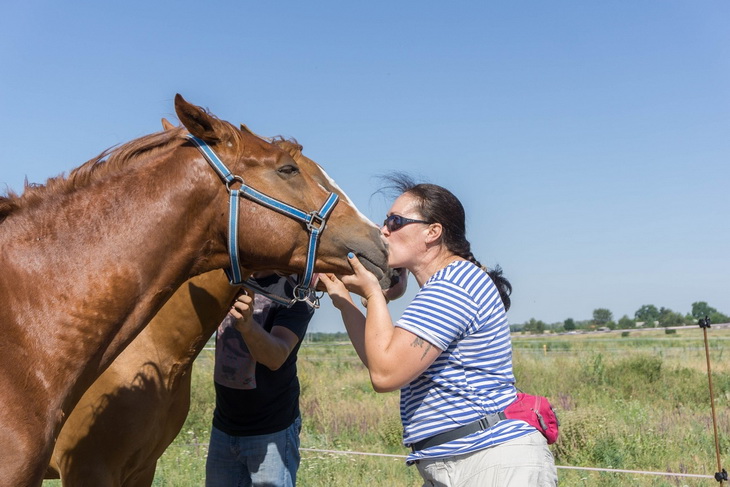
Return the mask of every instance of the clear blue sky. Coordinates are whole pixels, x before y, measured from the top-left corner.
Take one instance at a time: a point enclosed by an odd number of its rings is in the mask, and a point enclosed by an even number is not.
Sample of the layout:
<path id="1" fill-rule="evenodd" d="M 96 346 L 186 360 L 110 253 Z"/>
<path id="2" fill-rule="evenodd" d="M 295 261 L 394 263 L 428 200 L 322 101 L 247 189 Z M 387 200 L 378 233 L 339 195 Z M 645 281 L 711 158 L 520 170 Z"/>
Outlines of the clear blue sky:
<path id="1" fill-rule="evenodd" d="M 298 2 L 190 1 L 62 2 L 30 0 L 5 4 L 0 22 L 0 140 L 2 144 L 0 191 L 21 191 L 24 179 L 39 183 L 73 168 L 111 146 L 160 129 L 161 116 L 175 120 L 173 102 L 175 92 L 233 123 L 244 122 L 259 134 L 297 137 L 307 155 L 321 163 L 368 217 L 381 222 L 390 202 L 372 194 L 380 187 L 377 175 L 396 169 L 448 187 L 458 195 L 466 207 L 468 232 L 476 257 L 488 265 L 501 264 L 514 286 L 510 322 L 521 323 L 533 317 L 548 322 L 590 319 L 595 308 L 609 308 L 617 319 L 647 303 L 687 314 L 693 301 L 705 301 L 726 314 L 730 313 L 730 33 L 730 3 L 725 1 L 507 2 L 385 2 Z M 314 318 L 312 331 L 343 331 L 338 316 L 328 303 Z"/>

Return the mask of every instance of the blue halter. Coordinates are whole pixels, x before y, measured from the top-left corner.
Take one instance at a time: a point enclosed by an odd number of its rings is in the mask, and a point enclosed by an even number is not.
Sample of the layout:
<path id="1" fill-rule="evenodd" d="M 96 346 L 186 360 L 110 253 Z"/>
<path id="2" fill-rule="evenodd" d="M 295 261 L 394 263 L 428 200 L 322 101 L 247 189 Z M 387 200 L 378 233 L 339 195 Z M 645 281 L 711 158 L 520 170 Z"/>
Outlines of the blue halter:
<path id="1" fill-rule="evenodd" d="M 271 299 L 285 305 L 290 306 L 299 301 L 308 301 L 317 308 L 319 300 L 314 291 L 310 287 L 314 271 L 318 241 L 326 226 L 326 222 L 339 198 L 337 194 L 331 193 L 319 211 L 314 211 L 307 213 L 266 195 L 246 185 L 242 177 L 232 173 L 205 141 L 191 134 L 187 134 L 188 139 L 193 142 L 213 168 L 223 180 L 230 196 L 229 209 L 229 227 L 228 248 L 230 257 L 231 267 L 225 271 L 232 285 L 244 285 L 260 292 L 264 291 L 251 280 L 243 282 L 239 260 L 238 233 L 238 218 L 239 198 L 244 197 L 272 210 L 276 211 L 305 224 L 310 235 L 305 270 L 303 276 L 294 288 L 294 298 L 290 300 L 266 294 Z M 236 182 L 240 183 L 240 188 L 234 190 L 231 186 Z"/>

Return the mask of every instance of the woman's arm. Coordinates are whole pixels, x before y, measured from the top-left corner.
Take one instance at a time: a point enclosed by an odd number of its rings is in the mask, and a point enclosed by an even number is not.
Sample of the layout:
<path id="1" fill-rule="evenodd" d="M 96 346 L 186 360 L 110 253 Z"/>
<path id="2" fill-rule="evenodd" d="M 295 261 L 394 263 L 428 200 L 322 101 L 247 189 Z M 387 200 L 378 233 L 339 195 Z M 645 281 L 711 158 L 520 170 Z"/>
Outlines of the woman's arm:
<path id="1" fill-rule="evenodd" d="M 334 274 L 320 274 L 320 280 L 325 286 L 328 294 L 332 300 L 333 304 L 341 313 L 342 319 L 351 342 L 363 364 L 368 368 L 367 358 L 365 354 L 365 317 L 353 301 L 349 292 L 341 281 Z"/>
<path id="2" fill-rule="evenodd" d="M 377 392 L 388 392 L 400 389 L 414 380 L 426 370 L 443 351 L 409 331 L 394 326 L 384 297 L 380 294 L 368 298 L 365 328 L 365 350 L 372 385 Z"/>
<path id="3" fill-rule="evenodd" d="M 353 343 L 364 364 L 368 367 L 372 384 L 377 392 L 387 392 L 399 389 L 411 382 L 430 366 L 442 351 L 433 345 L 410 332 L 394 326 L 387 304 L 376 277 L 363 266 L 356 257 L 352 255 L 350 262 L 354 271 L 354 275 L 339 278 L 329 275 L 324 282 L 335 306 L 340 310 Z M 367 299 L 367 316 L 363 316 L 350 297 L 349 290 Z"/>

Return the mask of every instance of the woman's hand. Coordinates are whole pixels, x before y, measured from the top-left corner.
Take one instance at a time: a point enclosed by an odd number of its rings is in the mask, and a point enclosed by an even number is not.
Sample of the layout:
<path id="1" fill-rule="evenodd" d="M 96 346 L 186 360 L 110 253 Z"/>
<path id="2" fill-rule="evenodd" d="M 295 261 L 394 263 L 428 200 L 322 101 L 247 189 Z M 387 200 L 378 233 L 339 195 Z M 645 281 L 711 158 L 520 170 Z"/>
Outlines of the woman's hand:
<path id="1" fill-rule="evenodd" d="M 349 292 L 339 278 L 333 274 L 320 274 L 318 281 L 324 285 L 327 293 L 331 299 L 333 304 L 337 309 L 342 310 L 344 306 L 352 304 L 353 302 Z"/>
<path id="2" fill-rule="evenodd" d="M 235 299 L 229 312 L 230 315 L 236 318 L 235 328 L 242 334 L 253 325 L 254 292 L 243 288 L 242 291 Z"/>
<path id="3" fill-rule="evenodd" d="M 348 290 L 357 294 L 367 300 L 376 295 L 383 295 L 379 282 L 376 276 L 362 265 L 357 257 L 352 253 L 348 253 L 348 260 L 354 272 L 352 275 L 341 276 L 340 279 Z"/>
<path id="4" fill-rule="evenodd" d="M 320 275 L 320 281 L 325 287 L 327 292 L 336 308 L 342 310 L 345 306 L 354 304 L 349 292 L 353 292 L 363 297 L 364 301 L 377 294 L 383 295 L 377 277 L 363 266 L 354 254 L 350 253 L 348 259 L 354 272 L 354 275 L 338 276 L 331 274 L 324 274 Z"/>

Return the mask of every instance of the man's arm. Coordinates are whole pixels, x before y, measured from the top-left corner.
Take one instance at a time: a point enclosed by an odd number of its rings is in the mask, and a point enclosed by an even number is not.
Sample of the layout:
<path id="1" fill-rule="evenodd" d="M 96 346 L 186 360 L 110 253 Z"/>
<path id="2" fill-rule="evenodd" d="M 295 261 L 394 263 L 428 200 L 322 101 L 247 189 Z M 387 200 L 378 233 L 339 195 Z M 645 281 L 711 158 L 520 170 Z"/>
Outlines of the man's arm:
<path id="1" fill-rule="evenodd" d="M 297 344 L 300 339 L 294 332 L 283 326 L 274 325 L 269 333 L 253 319 L 253 302 L 255 297 L 253 292 L 246 290 L 246 294 L 240 294 L 236 299 L 230 312 L 236 319 L 235 328 L 241 333 L 250 353 L 255 361 L 262 364 L 271 370 L 276 370 L 281 367 Z M 302 318 L 308 321 L 311 316 Z"/>

